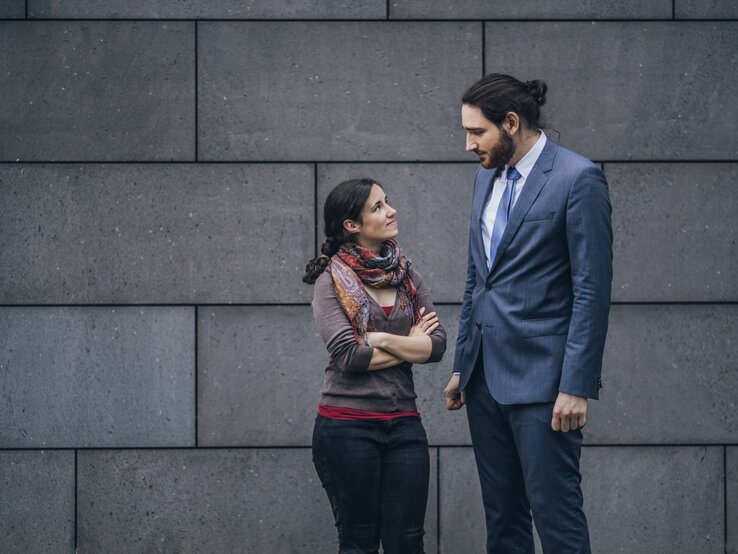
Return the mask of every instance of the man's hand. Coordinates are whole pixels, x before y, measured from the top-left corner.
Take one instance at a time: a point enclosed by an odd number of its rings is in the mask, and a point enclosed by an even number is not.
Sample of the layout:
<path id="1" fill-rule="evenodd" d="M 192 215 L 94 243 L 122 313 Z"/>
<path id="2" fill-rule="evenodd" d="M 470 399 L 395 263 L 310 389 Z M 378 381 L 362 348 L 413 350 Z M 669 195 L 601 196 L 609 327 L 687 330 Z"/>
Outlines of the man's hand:
<path id="1" fill-rule="evenodd" d="M 465 403 L 465 393 L 459 391 L 459 384 L 460 374 L 453 374 L 450 380 L 444 390 L 444 394 L 447 410 L 459 410 Z"/>
<path id="2" fill-rule="evenodd" d="M 562 392 L 559 393 L 554 406 L 551 425 L 553 430 L 558 431 L 566 432 L 584 427 L 586 422 L 588 403 L 587 398 L 577 396 Z"/>

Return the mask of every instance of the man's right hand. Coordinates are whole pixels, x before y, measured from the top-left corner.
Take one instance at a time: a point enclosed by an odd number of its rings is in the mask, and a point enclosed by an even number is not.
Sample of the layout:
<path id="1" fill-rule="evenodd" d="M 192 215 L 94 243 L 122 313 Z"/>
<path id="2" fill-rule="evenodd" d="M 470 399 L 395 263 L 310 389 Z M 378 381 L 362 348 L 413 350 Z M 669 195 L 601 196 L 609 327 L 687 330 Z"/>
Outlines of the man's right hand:
<path id="1" fill-rule="evenodd" d="M 444 394 L 447 410 L 459 410 L 465 403 L 465 396 L 464 392 L 459 391 L 459 386 L 460 374 L 453 374 L 444 390 Z"/>

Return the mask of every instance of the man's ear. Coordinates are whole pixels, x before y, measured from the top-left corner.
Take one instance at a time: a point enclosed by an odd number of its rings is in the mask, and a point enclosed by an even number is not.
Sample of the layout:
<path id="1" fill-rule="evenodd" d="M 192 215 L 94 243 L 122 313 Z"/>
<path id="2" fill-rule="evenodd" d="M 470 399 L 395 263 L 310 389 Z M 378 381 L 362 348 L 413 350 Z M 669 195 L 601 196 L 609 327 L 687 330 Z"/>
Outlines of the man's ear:
<path id="1" fill-rule="evenodd" d="M 505 117 L 504 125 L 511 136 L 520 130 L 520 119 L 518 114 L 514 112 L 508 112 Z"/>
<path id="2" fill-rule="evenodd" d="M 350 219 L 345 219 L 343 222 L 343 227 L 348 233 L 353 234 L 358 232 L 360 228 L 360 227 L 356 222 Z"/>

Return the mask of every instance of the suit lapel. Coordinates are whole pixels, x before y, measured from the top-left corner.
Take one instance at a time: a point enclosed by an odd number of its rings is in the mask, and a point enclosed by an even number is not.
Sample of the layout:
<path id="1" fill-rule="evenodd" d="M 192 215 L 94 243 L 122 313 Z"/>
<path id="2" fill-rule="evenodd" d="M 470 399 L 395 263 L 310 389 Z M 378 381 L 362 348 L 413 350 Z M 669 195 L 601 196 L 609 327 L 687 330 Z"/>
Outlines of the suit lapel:
<path id="1" fill-rule="evenodd" d="M 475 179 L 475 184 L 473 210 L 471 221 L 475 230 L 472 232 L 473 246 L 472 254 L 474 258 L 475 265 L 482 275 L 486 277 L 488 272 L 487 267 L 487 256 L 484 250 L 484 244 L 482 238 L 482 217 L 483 211 L 490 197 L 494 180 L 499 169 L 488 169 L 480 168 Z"/>
<path id="2" fill-rule="evenodd" d="M 558 147 L 551 139 L 547 139 L 544 148 L 526 180 L 519 197 L 513 208 L 497 249 L 488 277 L 493 273 L 506 249 L 514 237 L 521 223 L 548 180 L 549 176 Z"/>

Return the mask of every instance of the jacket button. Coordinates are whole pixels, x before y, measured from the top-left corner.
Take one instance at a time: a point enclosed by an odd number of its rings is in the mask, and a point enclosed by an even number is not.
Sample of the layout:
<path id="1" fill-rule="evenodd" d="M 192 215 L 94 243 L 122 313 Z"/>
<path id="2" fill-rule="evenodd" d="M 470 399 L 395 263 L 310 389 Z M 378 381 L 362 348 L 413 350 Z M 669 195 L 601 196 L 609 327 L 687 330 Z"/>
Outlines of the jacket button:
<path id="1" fill-rule="evenodd" d="M 477 328 L 481 329 L 482 326 L 480 322 L 476 322 L 476 324 Z"/>
<path id="2" fill-rule="evenodd" d="M 488 282 L 485 286 L 486 291 L 487 290 L 491 290 L 492 289 L 492 285 L 489 283 Z"/>

